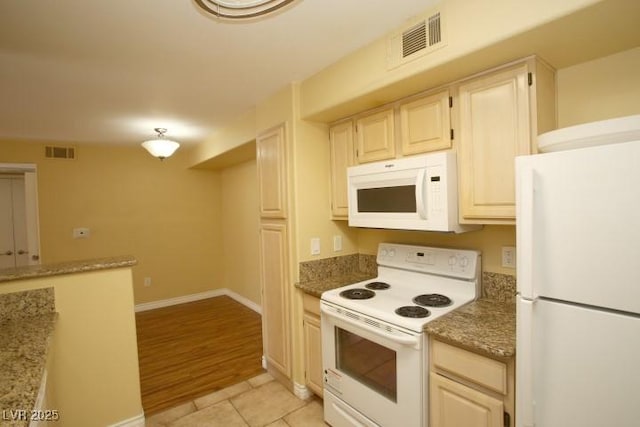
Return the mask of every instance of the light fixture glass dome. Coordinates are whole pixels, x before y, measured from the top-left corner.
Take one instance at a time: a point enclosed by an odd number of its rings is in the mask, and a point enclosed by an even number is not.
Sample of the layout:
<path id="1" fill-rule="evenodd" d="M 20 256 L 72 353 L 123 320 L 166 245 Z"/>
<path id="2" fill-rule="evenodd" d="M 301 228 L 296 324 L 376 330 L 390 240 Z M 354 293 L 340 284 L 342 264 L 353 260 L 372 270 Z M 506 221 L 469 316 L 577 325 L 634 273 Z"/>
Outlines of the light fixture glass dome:
<path id="1" fill-rule="evenodd" d="M 155 130 L 158 134 L 158 137 L 154 139 L 145 141 L 141 145 L 152 155 L 162 160 L 170 156 L 178 149 L 180 145 L 178 142 L 171 140 L 165 138 L 164 134 L 167 130 L 163 128 L 155 128 Z"/>
<path id="2" fill-rule="evenodd" d="M 204 10 L 220 18 L 235 19 L 243 19 L 259 17 L 273 12 L 291 3 L 296 0 L 196 0 L 196 3 Z"/>

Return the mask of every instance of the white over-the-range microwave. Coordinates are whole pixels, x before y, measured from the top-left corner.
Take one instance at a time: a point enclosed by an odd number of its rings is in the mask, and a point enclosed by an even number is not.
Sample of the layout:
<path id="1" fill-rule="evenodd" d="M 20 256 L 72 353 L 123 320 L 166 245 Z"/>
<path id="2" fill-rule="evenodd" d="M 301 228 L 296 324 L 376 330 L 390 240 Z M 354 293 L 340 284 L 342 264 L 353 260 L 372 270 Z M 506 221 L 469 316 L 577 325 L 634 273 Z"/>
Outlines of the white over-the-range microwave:
<path id="1" fill-rule="evenodd" d="M 349 226 L 376 228 L 448 232 L 460 233 L 479 229 L 481 226 L 460 224 L 458 218 L 458 198 L 456 153 L 452 151 L 443 151 L 428 154 L 348 167 L 348 214 Z"/>

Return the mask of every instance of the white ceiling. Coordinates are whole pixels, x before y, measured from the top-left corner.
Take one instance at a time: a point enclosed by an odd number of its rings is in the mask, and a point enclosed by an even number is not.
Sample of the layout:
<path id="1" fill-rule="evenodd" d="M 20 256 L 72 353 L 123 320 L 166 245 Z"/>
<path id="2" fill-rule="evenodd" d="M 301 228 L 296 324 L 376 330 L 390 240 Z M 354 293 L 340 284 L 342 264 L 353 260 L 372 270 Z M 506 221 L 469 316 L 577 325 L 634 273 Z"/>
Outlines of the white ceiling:
<path id="1" fill-rule="evenodd" d="M 428 9 L 438 0 L 303 0 L 275 16 L 254 22 L 232 23 L 220 21 L 200 10 L 193 0 L 0 0 L 0 138 L 68 142 L 94 142 L 136 144 L 153 135 L 153 127 L 166 127 L 168 136 L 189 144 L 200 142 L 219 127 L 292 81 L 301 80 L 403 24 L 407 19 Z"/>

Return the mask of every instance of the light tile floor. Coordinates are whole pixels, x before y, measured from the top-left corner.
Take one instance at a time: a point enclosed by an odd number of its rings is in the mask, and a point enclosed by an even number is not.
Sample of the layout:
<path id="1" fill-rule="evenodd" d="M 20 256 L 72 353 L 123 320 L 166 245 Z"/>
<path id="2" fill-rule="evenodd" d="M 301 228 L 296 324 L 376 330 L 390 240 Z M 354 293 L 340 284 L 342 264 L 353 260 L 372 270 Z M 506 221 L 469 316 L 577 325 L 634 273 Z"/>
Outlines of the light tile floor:
<path id="1" fill-rule="evenodd" d="M 307 400 L 301 400 L 272 378 L 269 374 L 265 373 L 256 377 L 154 415 L 146 419 L 146 427 L 259 427 L 263 426 L 274 427 L 326 427 L 323 418 L 323 409 L 322 402 L 318 397 L 313 397 Z"/>

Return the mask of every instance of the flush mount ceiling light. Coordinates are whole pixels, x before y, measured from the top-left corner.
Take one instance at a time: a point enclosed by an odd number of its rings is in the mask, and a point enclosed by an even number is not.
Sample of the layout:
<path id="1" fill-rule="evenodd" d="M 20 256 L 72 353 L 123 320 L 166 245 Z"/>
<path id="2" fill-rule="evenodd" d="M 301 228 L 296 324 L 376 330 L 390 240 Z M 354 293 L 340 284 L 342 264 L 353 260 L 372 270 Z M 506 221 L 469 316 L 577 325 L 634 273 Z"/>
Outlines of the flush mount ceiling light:
<path id="1" fill-rule="evenodd" d="M 206 11 L 220 18 L 233 19 L 243 19 L 260 17 L 272 13 L 281 8 L 297 0 L 195 0 L 198 5 Z"/>
<path id="2" fill-rule="evenodd" d="M 157 139 L 147 140 L 141 144 L 150 154 L 162 160 L 170 156 L 179 148 L 180 144 L 177 142 L 167 139 L 164 134 L 168 131 L 164 128 L 156 128 L 154 129 L 158 134 Z"/>

